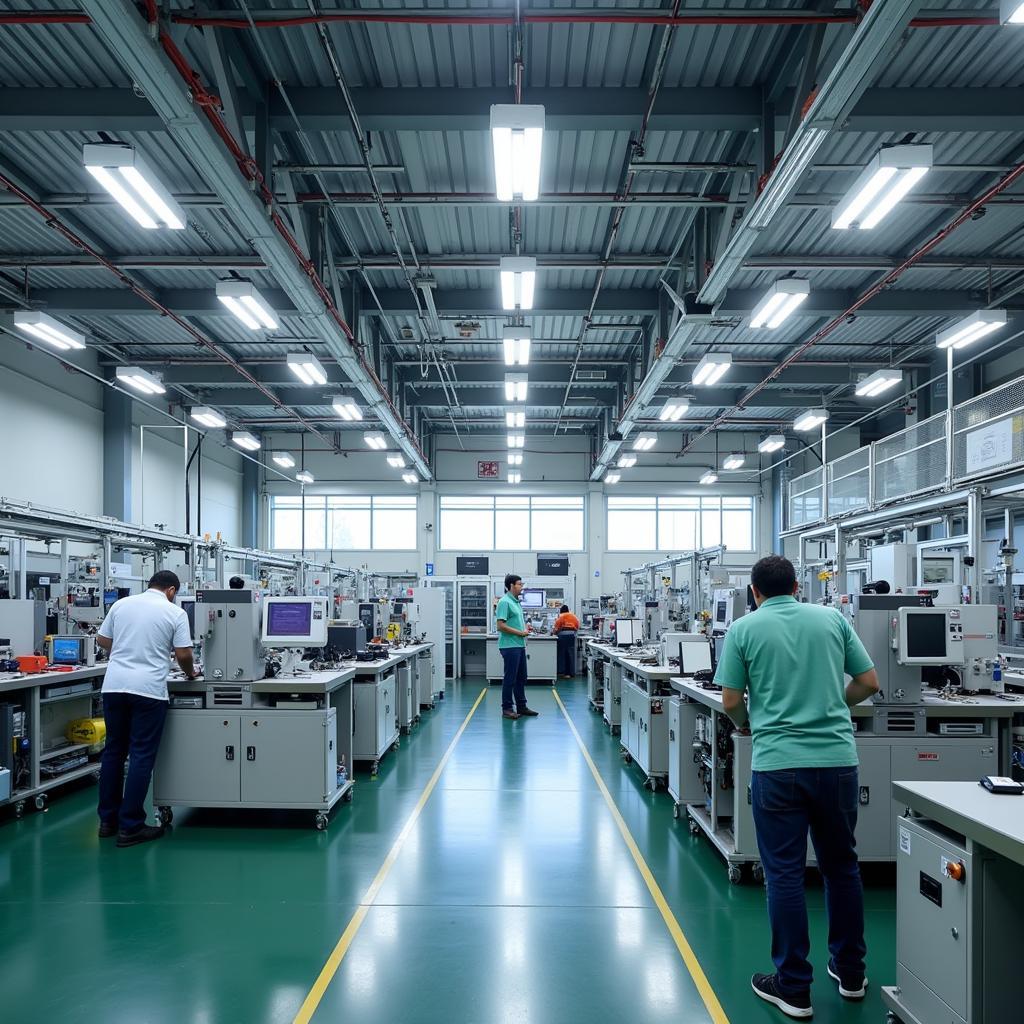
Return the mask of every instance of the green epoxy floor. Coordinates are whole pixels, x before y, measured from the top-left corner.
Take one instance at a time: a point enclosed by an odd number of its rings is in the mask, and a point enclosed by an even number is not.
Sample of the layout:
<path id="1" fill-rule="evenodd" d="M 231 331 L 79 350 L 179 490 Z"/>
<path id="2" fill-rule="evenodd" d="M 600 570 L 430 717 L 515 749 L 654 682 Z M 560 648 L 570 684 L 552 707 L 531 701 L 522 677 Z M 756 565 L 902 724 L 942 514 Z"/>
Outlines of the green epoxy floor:
<path id="1" fill-rule="evenodd" d="M 5 810 L 0 824 L 0 1019 L 65 1024 L 246 1024 L 291 1022 L 479 692 L 482 684 L 462 681 L 383 762 L 377 781 L 358 771 L 354 803 L 339 807 L 326 834 L 313 832 L 305 815 L 179 811 L 171 835 L 156 844 L 122 851 L 96 838 L 95 789 L 89 786 L 54 796 L 49 810 L 17 821 Z M 312 1020 L 434 1024 L 557 1024 L 564 1022 L 703 1022 L 710 1018 L 549 689 L 531 686 L 528 697 L 542 716 L 515 722 L 501 720 L 498 687 L 492 687 L 471 721 Z M 691 837 L 665 794 L 645 791 L 637 770 L 623 767 L 617 742 L 587 705 L 583 684 L 561 684 L 558 691 L 732 1024 L 786 1020 L 750 994 L 749 975 L 771 967 L 762 889 L 728 884 L 723 863 L 703 839 Z M 889 872 L 874 870 L 867 889 L 870 996 L 861 1006 L 843 1004 L 827 976 L 822 890 L 810 890 L 817 1022 L 884 1021 L 878 987 L 895 979 L 893 891 Z"/>

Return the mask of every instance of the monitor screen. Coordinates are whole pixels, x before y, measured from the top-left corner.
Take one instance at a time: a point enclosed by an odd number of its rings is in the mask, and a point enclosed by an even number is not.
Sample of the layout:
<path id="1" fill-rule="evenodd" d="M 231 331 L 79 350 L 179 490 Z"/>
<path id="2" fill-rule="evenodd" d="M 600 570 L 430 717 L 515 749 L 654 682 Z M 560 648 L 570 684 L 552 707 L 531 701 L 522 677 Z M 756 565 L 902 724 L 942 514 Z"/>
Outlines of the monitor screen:
<path id="1" fill-rule="evenodd" d="M 540 589 L 524 589 L 521 593 L 520 602 L 522 607 L 526 609 L 540 609 L 544 607 L 545 599 L 545 591 Z"/>
<path id="2" fill-rule="evenodd" d="M 718 601 L 716 605 L 716 610 L 715 621 L 719 624 L 723 624 L 726 622 L 727 608 L 727 601 L 723 599 Z"/>
<path id="3" fill-rule="evenodd" d="M 945 658 L 947 651 L 947 624 L 945 615 L 932 613 L 918 614 L 908 613 L 906 617 L 906 653 L 909 658 Z"/>
<path id="4" fill-rule="evenodd" d="M 55 664 L 77 665 L 81 659 L 81 641 L 77 638 L 57 637 L 52 640 L 53 660 Z"/>
<path id="5" fill-rule="evenodd" d="M 709 672 L 712 668 L 711 659 L 711 648 L 709 643 L 697 641 L 680 642 L 680 671 L 682 675 L 690 676 L 703 671 Z"/>
<path id="6" fill-rule="evenodd" d="M 619 618 L 615 620 L 615 641 L 617 646 L 631 646 L 642 638 L 638 620 L 626 618 Z"/>
<path id="7" fill-rule="evenodd" d="M 267 609 L 267 621 L 266 634 L 267 638 L 281 637 L 310 636 L 312 632 L 312 602 L 291 602 L 285 603 L 269 602 Z"/>
<path id="8" fill-rule="evenodd" d="M 179 598 L 180 607 L 185 611 L 188 620 L 190 636 L 195 640 L 195 611 L 196 603 L 195 598 Z"/>
<path id="9" fill-rule="evenodd" d="M 935 584 L 945 584 L 954 583 L 954 558 L 939 558 L 929 557 L 922 559 L 922 585 Z"/>

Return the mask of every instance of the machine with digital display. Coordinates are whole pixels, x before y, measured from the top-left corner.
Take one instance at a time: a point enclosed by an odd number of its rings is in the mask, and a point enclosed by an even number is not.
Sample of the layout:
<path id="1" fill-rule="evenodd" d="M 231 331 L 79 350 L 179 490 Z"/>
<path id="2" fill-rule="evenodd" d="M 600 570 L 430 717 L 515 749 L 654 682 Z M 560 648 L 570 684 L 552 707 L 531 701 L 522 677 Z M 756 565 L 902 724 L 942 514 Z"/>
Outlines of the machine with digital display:
<path id="1" fill-rule="evenodd" d="M 194 645 L 197 641 L 195 626 L 195 616 L 196 600 L 195 596 L 189 595 L 179 595 L 176 599 L 175 603 L 185 611 L 188 621 L 190 634 Z"/>
<path id="2" fill-rule="evenodd" d="M 642 623 L 640 619 L 630 618 L 615 618 L 615 646 L 620 647 L 628 647 L 643 641 Z"/>
<path id="3" fill-rule="evenodd" d="M 963 625 L 960 620 L 960 608 L 939 608 L 903 607 L 898 610 L 897 660 L 903 665 L 913 666 L 938 665 L 963 665 Z"/>
<path id="4" fill-rule="evenodd" d="M 520 601 L 521 607 L 525 610 L 538 610 L 545 607 L 545 591 L 541 589 L 523 589 L 520 596 Z"/>
<path id="5" fill-rule="evenodd" d="M 266 646 L 281 647 L 324 647 L 327 643 L 328 601 L 327 597 L 270 597 L 265 600 L 263 607 L 261 640 Z"/>
<path id="6" fill-rule="evenodd" d="M 962 561 L 961 554 L 956 551 L 943 551 L 919 550 L 917 558 L 917 586 L 925 586 L 949 584 L 960 584 L 962 572 Z"/>
<path id="7" fill-rule="evenodd" d="M 47 637 L 45 648 L 46 656 L 49 663 L 53 665 L 72 666 L 95 666 L 95 641 L 92 636 L 74 635 L 55 635 Z"/>
<path id="8" fill-rule="evenodd" d="M 706 637 L 695 638 L 688 637 L 679 643 L 680 675 L 684 677 L 693 677 L 699 674 L 711 674 L 712 669 L 711 647 Z"/>

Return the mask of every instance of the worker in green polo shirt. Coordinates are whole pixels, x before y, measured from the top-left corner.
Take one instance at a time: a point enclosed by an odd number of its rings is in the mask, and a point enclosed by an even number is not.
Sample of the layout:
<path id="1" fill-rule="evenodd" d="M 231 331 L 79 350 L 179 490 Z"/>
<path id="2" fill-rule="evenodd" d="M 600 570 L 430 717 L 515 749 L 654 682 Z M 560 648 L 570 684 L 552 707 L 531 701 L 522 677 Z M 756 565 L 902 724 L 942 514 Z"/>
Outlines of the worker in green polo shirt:
<path id="1" fill-rule="evenodd" d="M 535 717 L 539 713 L 527 707 L 525 688 L 527 680 L 527 658 L 525 640 L 528 634 L 519 597 L 523 587 L 522 578 L 515 574 L 507 574 L 504 581 L 505 593 L 498 603 L 495 613 L 498 633 L 498 648 L 503 660 L 502 714 L 504 718 Z"/>
<path id="2" fill-rule="evenodd" d="M 775 974 L 754 974 L 751 983 L 756 994 L 795 1019 L 811 1017 L 812 968 L 807 959 L 810 949 L 804 887 L 808 830 L 824 880 L 829 924 L 829 974 L 846 1000 L 861 1000 L 866 992 L 863 894 L 854 838 L 859 797 L 857 752 L 849 709 L 879 691 L 878 678 L 870 658 L 847 619 L 836 609 L 797 602 L 794 566 L 785 558 L 770 555 L 754 565 L 750 580 L 758 611 L 737 620 L 728 631 L 714 681 L 722 686 L 723 707 L 741 731 L 751 730 L 753 750 L 751 800 L 759 851 L 765 872 Z"/>

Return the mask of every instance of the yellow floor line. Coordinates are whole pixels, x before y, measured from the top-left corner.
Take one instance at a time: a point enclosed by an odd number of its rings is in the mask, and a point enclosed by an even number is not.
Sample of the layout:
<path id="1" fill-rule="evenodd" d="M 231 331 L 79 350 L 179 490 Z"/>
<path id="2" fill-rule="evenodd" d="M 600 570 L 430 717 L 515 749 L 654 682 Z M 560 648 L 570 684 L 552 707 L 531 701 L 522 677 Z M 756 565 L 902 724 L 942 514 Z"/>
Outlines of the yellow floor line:
<path id="1" fill-rule="evenodd" d="M 665 897 L 605 784 L 580 735 L 572 721 L 556 690 L 552 690 L 554 696 L 625 842 L 670 933 L 681 957 L 700 995 L 714 1024 L 729 1024 L 728 1019 Z"/>
<path id="2" fill-rule="evenodd" d="M 436 785 L 458 742 L 488 691 L 484 687 L 458 730 L 423 791 L 418 801 L 361 901 L 302 1004 L 292 1024 L 308 1024 L 319 1005 L 328 986 L 333 978 L 388 876 L 406 840 L 411 832 Z"/>

